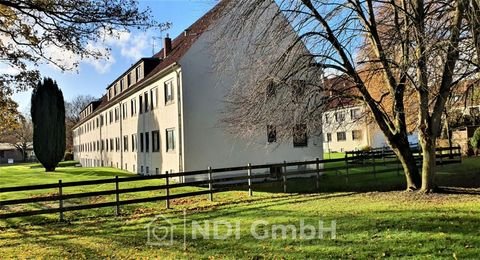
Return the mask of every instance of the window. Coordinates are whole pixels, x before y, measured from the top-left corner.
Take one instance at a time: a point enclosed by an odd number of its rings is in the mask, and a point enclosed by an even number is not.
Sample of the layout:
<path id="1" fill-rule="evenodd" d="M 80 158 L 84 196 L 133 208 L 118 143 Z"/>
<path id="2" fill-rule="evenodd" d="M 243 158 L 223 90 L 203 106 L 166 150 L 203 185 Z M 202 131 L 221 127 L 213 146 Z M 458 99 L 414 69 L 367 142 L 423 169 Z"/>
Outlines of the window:
<path id="1" fill-rule="evenodd" d="M 109 120 L 111 124 L 113 121 L 113 112 L 111 109 L 109 112 Z"/>
<path id="2" fill-rule="evenodd" d="M 104 116 L 102 115 L 100 115 L 100 126 L 103 126 L 104 124 Z"/>
<path id="3" fill-rule="evenodd" d="M 149 168 L 150 167 L 146 166 L 146 174 L 149 174 Z"/>
<path id="4" fill-rule="evenodd" d="M 337 141 L 346 141 L 346 133 L 344 132 L 337 132 Z"/>
<path id="5" fill-rule="evenodd" d="M 276 132 L 276 127 L 272 125 L 267 125 L 267 137 L 268 143 L 272 143 L 277 141 Z"/>
<path id="6" fill-rule="evenodd" d="M 129 87 L 130 86 L 132 82 L 131 81 L 131 74 L 130 72 L 127 76 L 127 87 Z"/>
<path id="7" fill-rule="evenodd" d="M 329 114 L 325 114 L 324 119 L 325 117 L 325 123 L 328 124 L 330 123 L 330 118 Z"/>
<path id="8" fill-rule="evenodd" d="M 171 80 L 164 83 L 166 84 L 164 86 L 165 90 L 165 104 L 173 103 L 174 101 L 173 81 Z"/>
<path id="9" fill-rule="evenodd" d="M 124 136 L 123 139 L 123 148 L 124 152 L 127 152 L 128 150 L 128 136 Z"/>
<path id="10" fill-rule="evenodd" d="M 145 107 L 144 105 L 145 109 L 144 112 L 148 112 L 149 110 L 149 105 L 150 105 L 148 101 L 149 100 L 148 97 L 149 93 L 147 92 L 145 92 L 144 95 L 144 103 Z"/>
<path id="11" fill-rule="evenodd" d="M 353 130 L 352 133 L 352 140 L 362 140 L 362 131 L 360 130 Z"/>
<path id="12" fill-rule="evenodd" d="M 115 97 L 117 94 L 117 87 L 116 83 L 113 87 L 114 95 Z"/>
<path id="13" fill-rule="evenodd" d="M 101 140 L 101 151 L 104 151 L 105 149 L 105 140 Z"/>
<path id="14" fill-rule="evenodd" d="M 141 75 L 141 68 L 139 65 L 138 67 L 136 67 L 135 71 L 136 81 L 137 83 L 140 79 Z"/>
<path id="15" fill-rule="evenodd" d="M 296 124 L 293 130 L 293 143 L 294 147 L 304 147 L 308 145 L 307 132 L 307 128 L 305 124 Z"/>
<path id="16" fill-rule="evenodd" d="M 361 113 L 359 108 L 354 108 L 356 109 L 351 109 L 350 111 L 351 115 L 351 119 L 354 120 L 359 119 L 361 117 Z"/>
<path id="17" fill-rule="evenodd" d="M 143 165 L 141 167 L 141 172 L 143 175 L 144 170 Z"/>
<path id="18" fill-rule="evenodd" d="M 160 148 L 159 131 L 152 131 L 152 152 L 159 152 Z"/>
<path id="19" fill-rule="evenodd" d="M 332 140 L 332 138 L 331 133 L 326 133 L 325 140 L 327 142 L 331 142 Z"/>
<path id="20" fill-rule="evenodd" d="M 149 152 L 149 143 L 150 145 L 149 140 L 149 136 L 150 136 L 149 132 L 146 132 L 145 135 L 145 152 Z"/>
<path id="21" fill-rule="evenodd" d="M 119 117 L 119 109 L 117 106 L 115 109 L 115 122 L 118 121 Z"/>
<path id="22" fill-rule="evenodd" d="M 115 139 L 115 145 L 116 151 L 120 151 L 120 138 L 118 137 L 116 138 Z"/>
<path id="23" fill-rule="evenodd" d="M 110 141 L 110 151 L 113 151 L 114 149 L 113 138 L 111 138 Z"/>
<path id="24" fill-rule="evenodd" d="M 158 88 L 153 88 L 155 89 L 150 90 L 151 102 L 151 110 L 155 109 L 156 107 L 157 109 L 158 103 Z"/>
<path id="25" fill-rule="evenodd" d="M 142 133 L 140 133 L 140 152 L 144 152 L 144 134 Z"/>
<path id="26" fill-rule="evenodd" d="M 345 121 L 345 113 L 343 112 L 336 112 L 335 114 L 335 118 L 336 122 L 341 122 Z"/>
<path id="27" fill-rule="evenodd" d="M 120 83 L 120 91 L 123 91 L 124 85 L 124 83 L 123 78 L 122 78 L 119 83 Z"/>
<path id="28" fill-rule="evenodd" d="M 134 117 L 132 116 L 136 115 L 136 109 L 137 111 L 136 104 L 136 100 L 137 99 L 133 98 L 131 100 L 131 116 Z"/>
<path id="29" fill-rule="evenodd" d="M 139 97 L 139 114 L 142 114 L 143 112 L 143 98 L 141 94 Z"/>
<path id="30" fill-rule="evenodd" d="M 135 151 L 137 147 L 136 146 L 136 135 L 134 134 L 131 135 L 132 152 L 133 152 Z"/>
<path id="31" fill-rule="evenodd" d="M 174 129 L 167 129 L 166 132 L 166 148 L 167 152 L 176 150 L 175 149 L 175 133 Z"/>

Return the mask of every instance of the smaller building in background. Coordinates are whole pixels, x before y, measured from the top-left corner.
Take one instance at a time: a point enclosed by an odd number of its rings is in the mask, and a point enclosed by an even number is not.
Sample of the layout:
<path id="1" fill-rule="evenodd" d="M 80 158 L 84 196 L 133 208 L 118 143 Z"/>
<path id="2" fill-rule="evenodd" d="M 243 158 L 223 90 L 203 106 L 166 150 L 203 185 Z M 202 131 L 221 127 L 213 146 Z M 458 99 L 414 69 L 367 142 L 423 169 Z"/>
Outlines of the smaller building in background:
<path id="1" fill-rule="evenodd" d="M 325 86 L 327 90 L 325 94 L 327 102 L 322 118 L 323 148 L 325 152 L 341 152 L 383 147 L 388 146 L 384 135 L 372 118 L 366 105 L 361 101 L 348 97 L 347 93 L 353 93 L 356 91 L 351 82 L 339 77 L 325 79 Z"/>
<path id="2" fill-rule="evenodd" d="M 323 113 L 323 148 L 325 152 L 339 152 L 359 150 L 363 149 L 383 147 L 387 146 L 386 140 L 384 135 L 376 125 L 376 124 L 369 119 L 368 111 L 365 106 L 366 105 L 359 104 L 346 107 L 333 108 Z"/>
<path id="3" fill-rule="evenodd" d="M 23 154 L 22 156 L 22 151 L 18 149 L 13 144 L 7 143 L 0 143 L 0 164 L 4 164 L 9 163 L 9 161 L 13 160 L 13 163 L 22 162 L 24 161 Z M 36 157 L 35 156 L 33 149 L 33 144 L 29 144 L 26 154 L 26 155 L 25 161 L 34 161 Z"/>

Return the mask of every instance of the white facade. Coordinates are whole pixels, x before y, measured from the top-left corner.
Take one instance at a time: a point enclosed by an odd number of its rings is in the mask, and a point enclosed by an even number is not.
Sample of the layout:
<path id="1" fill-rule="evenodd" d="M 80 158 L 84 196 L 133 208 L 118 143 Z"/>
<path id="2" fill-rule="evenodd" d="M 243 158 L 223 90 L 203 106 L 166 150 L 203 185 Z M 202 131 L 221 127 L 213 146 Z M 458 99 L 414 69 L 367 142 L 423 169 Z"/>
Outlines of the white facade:
<path id="1" fill-rule="evenodd" d="M 367 113 L 365 106 L 360 105 L 345 108 L 341 108 L 327 111 L 323 114 L 323 148 L 325 152 L 341 152 L 359 150 L 368 147 L 375 148 L 387 146 L 386 138 L 379 128 L 374 123 L 367 119 Z"/>
<path id="2" fill-rule="evenodd" d="M 245 165 L 249 163 L 255 164 L 278 163 L 285 161 L 305 161 L 323 157 L 323 151 L 320 137 L 309 136 L 307 146 L 294 148 L 292 139 L 283 143 L 267 143 L 267 130 L 248 140 L 240 139 L 229 133 L 219 125 L 224 107 L 224 98 L 234 81 L 234 74 L 212 69 L 218 47 L 210 43 L 215 30 L 213 22 L 177 61 L 145 78 L 134 91 L 111 101 L 110 88 L 108 101 L 92 112 L 88 113 L 85 119 L 74 128 L 75 158 L 87 167 L 104 166 L 113 167 L 141 174 L 160 174 L 166 171 L 179 172 L 205 169 L 209 166 L 215 168 Z M 238 42 L 230 42 L 229 49 L 233 52 L 242 48 Z M 146 96 L 149 104 L 147 113 L 140 105 L 140 97 L 144 106 Z M 158 132 L 159 140 L 152 138 Z M 102 115 L 104 123 L 100 123 Z M 160 61 L 159 66 L 166 61 Z"/>

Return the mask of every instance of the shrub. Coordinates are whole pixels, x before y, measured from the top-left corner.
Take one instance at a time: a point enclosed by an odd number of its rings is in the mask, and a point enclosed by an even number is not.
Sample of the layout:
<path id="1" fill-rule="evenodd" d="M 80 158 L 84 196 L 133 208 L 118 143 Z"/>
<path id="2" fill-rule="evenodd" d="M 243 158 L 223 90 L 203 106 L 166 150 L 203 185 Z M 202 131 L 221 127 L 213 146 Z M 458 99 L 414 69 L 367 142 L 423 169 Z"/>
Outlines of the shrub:
<path id="1" fill-rule="evenodd" d="M 65 154 L 64 159 L 64 161 L 72 161 L 74 160 L 74 156 L 72 152 L 67 151 Z"/>
<path id="2" fill-rule="evenodd" d="M 33 91 L 31 101 L 31 113 L 33 125 L 33 137 L 34 151 L 37 158 L 44 167 L 47 172 L 54 171 L 59 162 L 64 158 L 66 145 L 65 124 L 65 108 L 63 95 L 56 82 L 49 78 L 45 78 L 43 82 L 39 82 L 37 87 Z"/>
<path id="3" fill-rule="evenodd" d="M 480 147 L 480 128 L 477 128 L 474 133 L 471 139 L 470 140 L 470 144 L 475 152 L 476 155 L 477 153 L 477 152 Z"/>
<path id="4" fill-rule="evenodd" d="M 368 152 L 372 150 L 372 147 L 367 145 L 368 146 L 364 146 L 360 148 L 360 151 Z"/>

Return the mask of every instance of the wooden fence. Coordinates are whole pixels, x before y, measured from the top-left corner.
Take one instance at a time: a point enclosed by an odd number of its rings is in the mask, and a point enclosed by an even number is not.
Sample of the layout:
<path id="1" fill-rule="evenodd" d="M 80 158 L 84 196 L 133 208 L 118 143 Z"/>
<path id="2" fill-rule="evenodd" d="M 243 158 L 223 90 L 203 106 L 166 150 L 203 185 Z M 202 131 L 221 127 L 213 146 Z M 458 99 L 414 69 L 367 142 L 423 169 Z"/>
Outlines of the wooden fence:
<path id="1" fill-rule="evenodd" d="M 214 169 L 210 167 L 204 170 L 176 173 L 166 173 L 162 175 L 144 176 L 118 177 L 105 179 L 69 182 L 58 181 L 58 183 L 0 188 L 1 193 L 53 189 L 58 189 L 55 195 L 6 200 L 0 201 L 0 208 L 7 206 L 43 202 L 58 202 L 58 207 L 5 213 L 0 214 L 0 219 L 58 213 L 60 220 L 64 219 L 65 212 L 108 207 L 114 208 L 116 215 L 120 215 L 120 209 L 122 205 L 159 201 L 165 201 L 166 208 L 170 208 L 170 200 L 175 199 L 203 195 L 208 195 L 209 199 L 213 201 L 215 193 L 231 190 L 233 187 L 238 188 L 239 182 L 248 188 L 248 195 L 253 196 L 254 186 L 258 183 L 281 183 L 284 193 L 288 191 L 288 178 L 307 176 L 315 178 L 314 186 L 319 191 L 320 185 L 320 176 L 326 172 L 337 172 L 343 170 L 348 183 L 349 172 L 352 168 L 367 167 L 372 167 L 372 172 L 375 176 L 380 173 L 396 171 L 399 175 L 401 168 L 399 162 L 390 152 L 383 152 L 373 151 L 367 153 L 349 152 L 342 158 L 321 160 L 317 158 L 316 160 L 300 162 L 286 162 L 279 164 L 248 165 L 244 166 Z M 115 201 L 81 205 L 64 206 L 66 200 L 108 195 L 115 195 Z M 63 189 L 69 187 L 87 186 L 112 183 L 115 188 L 110 190 L 65 194 Z M 166 195 L 122 200 L 119 195 L 129 193 L 164 190 Z M 142 181 L 160 179 L 165 180 L 165 184 L 128 188 L 121 188 L 121 183 Z M 209 188 L 202 190 L 175 194 L 171 194 L 171 189 L 189 186 L 201 186 Z M 184 177 L 199 176 L 200 180 L 183 183 L 171 183 L 171 178 Z M 378 170 L 377 165 L 396 164 L 396 167 Z M 452 155 L 458 156 L 450 150 L 450 154 L 439 154 L 436 158 L 448 157 Z M 225 177 L 220 173 L 228 173 L 235 176 Z M 263 173 L 253 172 L 264 169 Z M 298 168 L 292 171 L 293 166 Z M 333 163 L 333 167 L 328 166 Z"/>

